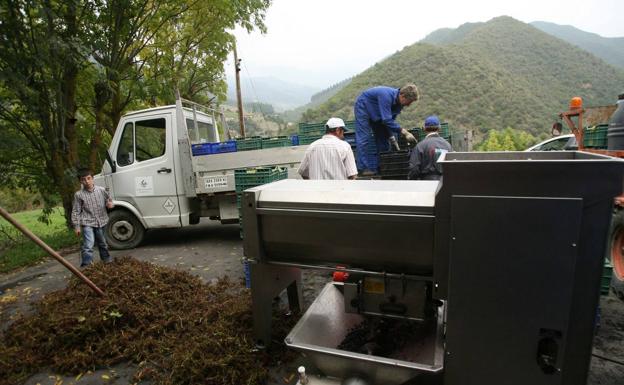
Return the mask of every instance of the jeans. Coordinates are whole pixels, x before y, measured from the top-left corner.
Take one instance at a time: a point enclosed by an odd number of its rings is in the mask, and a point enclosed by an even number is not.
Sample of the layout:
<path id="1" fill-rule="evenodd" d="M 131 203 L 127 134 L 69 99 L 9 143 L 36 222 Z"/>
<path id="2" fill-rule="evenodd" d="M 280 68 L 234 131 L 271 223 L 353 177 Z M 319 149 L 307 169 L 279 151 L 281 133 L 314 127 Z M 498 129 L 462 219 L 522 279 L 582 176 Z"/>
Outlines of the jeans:
<path id="1" fill-rule="evenodd" d="M 104 227 L 96 228 L 98 227 L 81 226 L 81 230 L 83 238 L 83 241 L 81 249 L 81 266 L 85 266 L 91 264 L 93 260 L 93 252 L 94 244 L 97 242 L 100 258 L 103 262 L 107 263 L 111 261 L 111 257 L 108 251 L 108 246 L 105 240 L 104 233 Z"/>

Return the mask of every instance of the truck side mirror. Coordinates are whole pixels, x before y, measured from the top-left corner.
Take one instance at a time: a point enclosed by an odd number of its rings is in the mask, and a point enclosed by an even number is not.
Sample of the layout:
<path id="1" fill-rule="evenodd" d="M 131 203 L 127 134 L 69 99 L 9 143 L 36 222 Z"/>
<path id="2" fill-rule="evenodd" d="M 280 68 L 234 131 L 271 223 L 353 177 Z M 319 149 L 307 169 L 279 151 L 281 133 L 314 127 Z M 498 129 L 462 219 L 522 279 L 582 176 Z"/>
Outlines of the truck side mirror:
<path id="1" fill-rule="evenodd" d="M 111 167 L 111 172 L 114 173 L 116 172 L 116 162 L 112 160 L 112 158 L 108 150 L 106 152 L 106 159 L 110 165 Z"/>

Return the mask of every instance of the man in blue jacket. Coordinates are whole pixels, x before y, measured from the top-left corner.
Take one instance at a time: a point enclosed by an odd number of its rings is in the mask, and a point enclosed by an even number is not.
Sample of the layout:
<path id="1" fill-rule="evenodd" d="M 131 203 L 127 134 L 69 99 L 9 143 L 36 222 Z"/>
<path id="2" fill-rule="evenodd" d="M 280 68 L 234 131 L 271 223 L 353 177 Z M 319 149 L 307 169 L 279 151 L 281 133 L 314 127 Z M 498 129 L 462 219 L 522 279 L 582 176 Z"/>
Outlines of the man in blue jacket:
<path id="1" fill-rule="evenodd" d="M 419 99 L 419 92 L 416 86 L 412 84 L 408 84 L 399 89 L 383 86 L 373 87 L 361 93 L 356 100 L 354 107 L 355 121 L 355 131 L 357 150 L 357 167 L 362 175 L 371 175 L 377 172 L 379 161 L 379 152 L 388 151 L 389 147 L 388 141 L 391 136 L 401 134 L 412 144 L 416 143 L 415 137 L 395 121 L 402 108 L 408 106 Z"/>

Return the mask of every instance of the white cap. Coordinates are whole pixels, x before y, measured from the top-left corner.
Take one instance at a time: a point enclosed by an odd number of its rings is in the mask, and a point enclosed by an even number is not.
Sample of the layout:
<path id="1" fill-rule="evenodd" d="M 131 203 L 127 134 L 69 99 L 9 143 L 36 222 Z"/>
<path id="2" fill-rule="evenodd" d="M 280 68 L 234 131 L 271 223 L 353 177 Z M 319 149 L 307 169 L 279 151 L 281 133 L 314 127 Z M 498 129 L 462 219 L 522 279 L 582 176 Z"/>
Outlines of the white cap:
<path id="1" fill-rule="evenodd" d="M 345 124 L 343 120 L 339 118 L 331 117 L 326 123 L 326 127 L 330 129 L 333 129 L 341 127 L 345 128 Z"/>

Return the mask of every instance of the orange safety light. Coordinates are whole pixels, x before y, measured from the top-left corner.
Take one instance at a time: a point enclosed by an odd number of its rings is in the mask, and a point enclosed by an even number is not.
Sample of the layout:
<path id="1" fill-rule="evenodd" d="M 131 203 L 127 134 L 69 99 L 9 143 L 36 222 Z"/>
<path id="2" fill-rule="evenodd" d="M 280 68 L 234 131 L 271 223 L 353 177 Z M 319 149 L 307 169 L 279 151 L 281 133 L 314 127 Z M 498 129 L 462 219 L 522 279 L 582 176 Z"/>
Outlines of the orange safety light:
<path id="1" fill-rule="evenodd" d="M 582 108 L 582 106 L 583 102 L 581 97 L 573 97 L 570 101 L 570 106 L 569 104 L 570 109 L 578 109 Z"/>
<path id="2" fill-rule="evenodd" d="M 349 277 L 349 273 L 341 270 L 345 269 L 345 266 L 341 266 L 339 265 L 335 268 L 339 270 L 333 272 L 333 281 L 336 282 L 345 282 Z"/>

